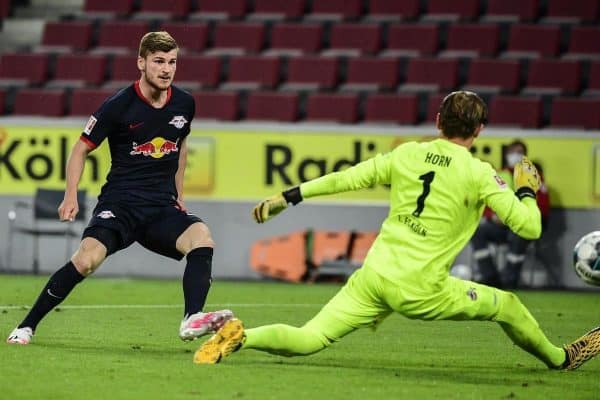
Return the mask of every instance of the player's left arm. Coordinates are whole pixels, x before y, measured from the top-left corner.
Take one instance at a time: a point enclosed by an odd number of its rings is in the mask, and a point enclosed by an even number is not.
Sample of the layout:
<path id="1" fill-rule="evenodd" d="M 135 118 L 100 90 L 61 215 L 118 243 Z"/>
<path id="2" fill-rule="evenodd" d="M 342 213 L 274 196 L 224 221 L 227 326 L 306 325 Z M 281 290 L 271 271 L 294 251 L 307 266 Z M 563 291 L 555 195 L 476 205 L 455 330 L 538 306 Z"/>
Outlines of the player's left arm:
<path id="1" fill-rule="evenodd" d="M 187 166 L 187 145 L 186 138 L 182 138 L 179 148 L 179 154 L 178 169 L 175 175 L 175 184 L 177 192 L 177 199 L 176 201 L 179 208 L 185 211 L 183 186 L 186 164 Z"/>

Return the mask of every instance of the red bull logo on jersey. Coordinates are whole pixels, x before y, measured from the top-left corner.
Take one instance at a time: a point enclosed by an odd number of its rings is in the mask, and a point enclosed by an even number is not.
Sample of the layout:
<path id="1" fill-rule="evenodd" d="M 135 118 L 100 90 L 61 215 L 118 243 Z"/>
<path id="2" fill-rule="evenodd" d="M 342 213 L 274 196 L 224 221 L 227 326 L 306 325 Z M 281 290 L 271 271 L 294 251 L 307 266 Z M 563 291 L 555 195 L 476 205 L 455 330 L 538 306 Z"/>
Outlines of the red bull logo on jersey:
<path id="1" fill-rule="evenodd" d="M 173 152 L 178 152 L 178 138 L 175 142 L 159 137 L 154 137 L 151 141 L 139 144 L 135 142 L 132 143 L 132 150 L 129 155 L 139 155 L 148 156 L 154 158 L 160 158 Z"/>
<path id="2" fill-rule="evenodd" d="M 172 125 L 173 125 L 178 129 L 182 129 L 188 121 L 182 116 L 174 116 L 170 122 L 168 123 Z"/>

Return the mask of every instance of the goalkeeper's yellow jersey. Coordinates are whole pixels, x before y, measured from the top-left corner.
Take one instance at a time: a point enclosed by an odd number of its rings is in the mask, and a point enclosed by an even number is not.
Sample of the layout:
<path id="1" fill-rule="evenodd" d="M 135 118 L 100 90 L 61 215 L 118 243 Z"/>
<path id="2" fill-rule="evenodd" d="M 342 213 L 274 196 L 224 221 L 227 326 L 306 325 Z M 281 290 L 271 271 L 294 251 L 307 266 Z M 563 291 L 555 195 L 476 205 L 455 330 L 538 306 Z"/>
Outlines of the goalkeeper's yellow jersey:
<path id="1" fill-rule="evenodd" d="M 379 274 L 395 282 L 403 281 L 415 288 L 430 288 L 444 281 L 455 258 L 470 239 L 478 225 L 485 205 L 489 206 L 509 228 L 522 237 L 530 239 L 539 237 L 541 230 L 540 212 L 533 198 L 518 199 L 511 188 L 498 175 L 491 165 L 472 156 L 467 148 L 441 138 L 428 142 L 408 142 L 385 154 L 380 154 L 343 171 L 332 173 L 300 185 L 303 198 L 354 190 L 380 185 L 390 185 L 390 209 L 378 236 L 365 259 L 364 266 L 375 269 Z"/>

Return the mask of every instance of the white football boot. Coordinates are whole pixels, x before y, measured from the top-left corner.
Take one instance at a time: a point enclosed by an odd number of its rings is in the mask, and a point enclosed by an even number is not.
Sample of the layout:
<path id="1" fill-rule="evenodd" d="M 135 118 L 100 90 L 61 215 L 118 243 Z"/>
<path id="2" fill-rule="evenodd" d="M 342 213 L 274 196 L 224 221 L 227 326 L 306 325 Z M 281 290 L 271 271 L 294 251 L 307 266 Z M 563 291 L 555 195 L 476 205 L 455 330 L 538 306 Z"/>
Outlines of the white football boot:
<path id="1" fill-rule="evenodd" d="M 15 328 L 8 337 L 6 341 L 9 344 L 19 344 L 24 345 L 29 344 L 33 336 L 33 330 L 29 327 L 25 327 L 23 328 Z"/>
<path id="2" fill-rule="evenodd" d="M 208 312 L 205 313 L 201 312 L 193 314 L 182 320 L 179 331 L 179 337 L 185 341 L 190 341 L 209 333 L 214 333 L 220 329 L 224 324 L 227 321 L 233 318 L 234 314 L 231 310 L 222 310 L 218 311 Z"/>

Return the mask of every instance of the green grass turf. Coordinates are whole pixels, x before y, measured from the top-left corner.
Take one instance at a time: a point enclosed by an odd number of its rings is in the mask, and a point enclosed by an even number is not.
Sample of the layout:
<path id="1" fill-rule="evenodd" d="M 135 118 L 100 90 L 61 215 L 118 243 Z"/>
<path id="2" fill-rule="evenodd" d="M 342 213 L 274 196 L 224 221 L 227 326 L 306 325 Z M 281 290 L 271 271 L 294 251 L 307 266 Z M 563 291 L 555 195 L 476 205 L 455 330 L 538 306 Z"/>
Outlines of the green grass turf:
<path id="1" fill-rule="evenodd" d="M 177 336 L 182 310 L 182 295 L 179 281 L 90 278 L 82 283 L 61 306 L 43 321 L 32 344 L 27 346 L 0 345 L 0 399 L 279 399 L 548 399 L 600 399 L 600 359 L 593 360 L 574 372 L 551 371 L 538 361 L 512 344 L 497 324 L 484 322 L 422 322 L 391 315 L 376 332 L 361 329 L 323 352 L 307 357 L 286 358 L 253 351 L 238 352 L 216 366 L 203 366 L 192 364 L 192 354 L 201 342 L 182 343 Z M 272 283 L 225 282 L 216 281 L 208 299 L 208 309 L 231 307 L 248 327 L 277 322 L 299 325 L 311 317 L 340 287 L 332 284 L 296 285 Z M 543 292 L 526 291 L 518 293 L 551 340 L 558 345 L 570 341 L 600 323 L 600 299 L 597 293 Z M 0 276 L 0 334 L 6 336 L 25 315 L 26 309 L 4 307 L 32 304 L 47 277 Z M 173 307 L 123 308 L 74 308 L 70 306 L 131 305 L 169 305 Z"/>

